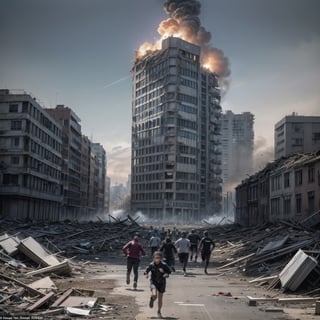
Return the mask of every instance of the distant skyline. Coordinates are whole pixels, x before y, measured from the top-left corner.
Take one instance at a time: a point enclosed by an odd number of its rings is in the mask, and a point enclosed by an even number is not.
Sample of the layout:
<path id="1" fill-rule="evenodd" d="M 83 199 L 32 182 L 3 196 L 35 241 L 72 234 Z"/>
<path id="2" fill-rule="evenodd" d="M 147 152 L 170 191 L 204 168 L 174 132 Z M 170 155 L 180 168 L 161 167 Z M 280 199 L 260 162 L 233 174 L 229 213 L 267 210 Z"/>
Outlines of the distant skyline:
<path id="1" fill-rule="evenodd" d="M 107 151 L 108 173 L 112 180 L 112 184 L 125 183 L 130 172 L 131 96 L 131 69 L 135 51 L 145 41 L 153 42 L 157 37 L 157 28 L 160 21 L 166 18 L 162 0 L 119 0 L 115 1 L 95 0 L 56 0 L 52 1 L 30 0 L 0 0 L 0 88 L 23 89 L 30 92 L 42 102 L 44 107 L 53 107 L 57 104 L 63 104 L 72 108 L 81 119 L 83 133 L 104 145 Z M 320 0 L 202 0 L 201 24 L 212 33 L 214 46 L 223 50 L 231 64 L 231 86 L 222 104 L 223 109 L 238 113 L 249 111 L 255 115 L 256 169 L 273 155 L 273 125 L 286 115 L 294 112 L 307 115 L 320 115 L 320 22 L 318 17 L 320 10 Z"/>

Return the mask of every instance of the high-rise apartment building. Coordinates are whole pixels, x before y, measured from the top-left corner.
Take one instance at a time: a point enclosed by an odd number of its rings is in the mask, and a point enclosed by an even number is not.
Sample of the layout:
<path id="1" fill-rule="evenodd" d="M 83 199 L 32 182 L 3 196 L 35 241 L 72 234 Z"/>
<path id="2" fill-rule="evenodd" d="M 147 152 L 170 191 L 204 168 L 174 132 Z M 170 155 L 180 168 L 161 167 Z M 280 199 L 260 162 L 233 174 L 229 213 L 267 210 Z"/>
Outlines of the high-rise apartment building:
<path id="1" fill-rule="evenodd" d="M 20 219 L 59 220 L 62 201 L 61 170 L 62 132 L 61 125 L 48 113 L 41 107 L 34 97 L 22 91 L 0 90 L 0 216 Z"/>
<path id="2" fill-rule="evenodd" d="M 81 167 L 81 132 L 80 119 L 73 110 L 63 105 L 58 105 L 53 109 L 45 109 L 62 126 L 62 157 L 63 161 L 62 166 L 62 178 L 64 194 L 64 209 L 70 214 L 78 215 L 81 204 L 81 185 L 80 181 Z"/>
<path id="3" fill-rule="evenodd" d="M 95 184 L 96 186 L 96 190 L 95 194 L 96 200 L 96 208 L 101 211 L 104 211 L 105 194 L 106 168 L 106 153 L 103 147 L 100 143 L 92 143 L 91 145 L 91 149 L 97 160 L 96 177 L 97 180 Z"/>
<path id="4" fill-rule="evenodd" d="M 221 112 L 220 101 L 220 94 L 216 76 L 200 66 L 201 51 L 199 47 L 178 38 L 170 37 L 163 41 L 161 50 L 151 52 L 142 58 L 137 58 L 133 68 L 132 136 L 131 205 L 133 211 L 141 211 L 153 218 L 200 218 L 201 214 L 212 214 L 219 211 L 221 207 L 221 160 L 218 137 L 220 133 L 219 117 Z"/>
<path id="5" fill-rule="evenodd" d="M 224 191 L 228 191 L 233 185 L 237 184 L 248 175 L 252 174 L 253 168 L 254 135 L 254 115 L 249 112 L 245 112 L 240 114 L 235 114 L 231 111 L 227 111 L 221 115 L 221 133 L 222 155 L 222 170 Z"/>
<path id="6" fill-rule="evenodd" d="M 320 116 L 301 116 L 294 113 L 290 116 L 286 116 L 275 125 L 274 142 L 274 147 L 275 159 L 278 159 L 284 156 L 286 157 L 298 153 L 304 153 L 315 152 L 320 150 Z"/>

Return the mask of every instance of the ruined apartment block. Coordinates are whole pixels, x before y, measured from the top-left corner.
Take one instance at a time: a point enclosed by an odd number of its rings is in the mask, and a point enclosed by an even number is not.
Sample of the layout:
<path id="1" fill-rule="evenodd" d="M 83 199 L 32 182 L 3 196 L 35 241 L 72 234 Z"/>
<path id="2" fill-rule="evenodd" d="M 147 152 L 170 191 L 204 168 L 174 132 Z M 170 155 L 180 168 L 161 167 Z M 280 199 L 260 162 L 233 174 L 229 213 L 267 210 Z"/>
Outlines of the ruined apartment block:
<path id="1" fill-rule="evenodd" d="M 0 217 L 9 217 L 13 219 L 31 219 L 36 220 L 59 219 L 63 197 L 62 193 L 61 176 L 62 129 L 59 123 L 42 108 L 35 98 L 22 90 L 0 90 Z"/>
<path id="2" fill-rule="evenodd" d="M 305 116 L 294 113 L 291 116 L 287 116 L 282 119 L 275 125 L 274 140 L 274 151 L 276 159 L 298 153 L 302 153 L 315 152 L 320 150 L 320 116 Z"/>
<path id="3" fill-rule="evenodd" d="M 137 58 L 133 68 L 132 144 L 132 210 L 142 212 L 155 219 L 170 218 L 197 219 L 205 215 L 211 215 L 221 210 L 221 182 L 221 151 L 219 147 L 219 139 L 220 131 L 219 118 L 221 113 L 220 100 L 220 93 L 216 75 L 202 68 L 200 64 L 200 56 L 201 52 L 199 47 L 178 38 L 171 37 L 163 40 L 161 50 L 151 52 L 142 58 Z"/>

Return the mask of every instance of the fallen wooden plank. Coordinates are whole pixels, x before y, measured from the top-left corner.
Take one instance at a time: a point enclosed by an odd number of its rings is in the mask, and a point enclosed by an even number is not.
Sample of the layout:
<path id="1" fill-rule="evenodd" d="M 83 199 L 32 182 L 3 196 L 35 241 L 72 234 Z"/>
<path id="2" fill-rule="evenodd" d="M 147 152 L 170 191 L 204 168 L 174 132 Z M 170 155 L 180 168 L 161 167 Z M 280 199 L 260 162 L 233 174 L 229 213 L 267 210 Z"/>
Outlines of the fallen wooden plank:
<path id="1" fill-rule="evenodd" d="M 297 297 L 295 298 L 280 298 L 279 297 L 278 302 L 283 303 L 316 303 L 314 302 L 319 301 L 320 297 L 313 298 L 309 298 L 305 297 L 306 298 L 300 297 L 302 298 Z"/>
<path id="2" fill-rule="evenodd" d="M 21 282 L 15 279 L 0 273 L 0 278 L 2 278 L 8 281 L 11 281 L 26 289 L 31 293 L 34 295 L 44 296 L 45 295 L 41 292 L 33 288 L 28 285 Z"/>
<path id="3" fill-rule="evenodd" d="M 51 307 L 56 307 L 58 306 L 63 302 L 73 293 L 73 289 L 69 289 L 63 293 L 62 296 L 61 296 L 53 303 Z"/>
<path id="4" fill-rule="evenodd" d="M 272 280 L 278 279 L 280 277 L 277 275 L 273 276 L 265 277 L 260 277 L 252 280 L 248 282 L 250 283 L 254 283 L 267 281 Z"/>
<path id="5" fill-rule="evenodd" d="M 38 308 L 39 308 L 51 299 L 52 299 L 55 294 L 54 292 L 50 292 L 35 303 L 26 309 L 28 311 L 32 311 L 37 309 Z"/>
<path id="6" fill-rule="evenodd" d="M 251 254 L 245 256 L 231 262 L 217 268 L 216 269 L 218 270 L 223 269 L 227 267 L 238 263 L 250 258 L 251 257 L 255 255 L 255 253 L 251 253 Z"/>
<path id="7" fill-rule="evenodd" d="M 266 302 L 270 301 L 277 302 L 278 300 L 278 298 L 272 298 L 262 297 L 258 298 L 260 297 L 255 297 L 247 296 L 248 300 L 249 300 L 248 303 L 249 306 L 257 306 L 257 302 Z"/>

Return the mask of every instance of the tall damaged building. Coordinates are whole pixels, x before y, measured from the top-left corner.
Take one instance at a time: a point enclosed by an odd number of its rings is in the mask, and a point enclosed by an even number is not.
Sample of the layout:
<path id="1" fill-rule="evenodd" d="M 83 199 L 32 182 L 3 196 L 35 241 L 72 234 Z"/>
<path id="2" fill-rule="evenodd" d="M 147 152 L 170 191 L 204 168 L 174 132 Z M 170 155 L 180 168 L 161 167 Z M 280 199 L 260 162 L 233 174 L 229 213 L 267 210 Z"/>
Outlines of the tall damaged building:
<path id="1" fill-rule="evenodd" d="M 133 211 L 140 211 L 155 219 L 197 219 L 220 212 L 221 208 L 222 193 L 220 136 L 220 126 L 219 119 L 221 114 L 220 97 L 220 89 L 218 83 L 218 76 L 201 62 L 202 52 L 201 46 L 185 41 L 178 37 L 170 36 L 162 41 L 160 49 L 152 50 L 141 56 L 137 55 L 132 71 L 133 75 L 132 136 L 132 175 L 131 202 Z"/>

